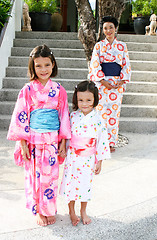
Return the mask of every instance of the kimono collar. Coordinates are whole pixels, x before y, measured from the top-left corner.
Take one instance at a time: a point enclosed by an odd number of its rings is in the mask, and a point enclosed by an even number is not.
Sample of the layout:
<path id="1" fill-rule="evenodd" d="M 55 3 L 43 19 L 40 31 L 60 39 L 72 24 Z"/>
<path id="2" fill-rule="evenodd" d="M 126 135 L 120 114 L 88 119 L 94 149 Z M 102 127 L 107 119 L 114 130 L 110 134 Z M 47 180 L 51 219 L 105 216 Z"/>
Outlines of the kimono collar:
<path id="1" fill-rule="evenodd" d="M 116 43 L 117 43 L 117 41 L 116 37 L 115 37 L 111 45 L 108 40 L 106 38 L 102 41 L 105 42 L 106 45 L 110 45 L 111 46 Z"/>
<path id="2" fill-rule="evenodd" d="M 90 113 L 89 113 L 86 115 L 84 115 L 82 111 L 79 109 L 78 110 L 78 114 L 82 115 L 81 116 L 81 117 L 88 118 L 89 116 L 89 118 L 95 115 L 96 111 L 94 108 Z"/>
<path id="3" fill-rule="evenodd" d="M 33 87 L 35 91 L 44 91 L 44 92 L 49 90 L 50 88 L 51 86 L 52 88 L 52 80 L 50 79 L 48 80 L 45 86 L 43 86 L 41 82 L 37 79 L 38 80 L 34 80 L 33 83 Z"/>

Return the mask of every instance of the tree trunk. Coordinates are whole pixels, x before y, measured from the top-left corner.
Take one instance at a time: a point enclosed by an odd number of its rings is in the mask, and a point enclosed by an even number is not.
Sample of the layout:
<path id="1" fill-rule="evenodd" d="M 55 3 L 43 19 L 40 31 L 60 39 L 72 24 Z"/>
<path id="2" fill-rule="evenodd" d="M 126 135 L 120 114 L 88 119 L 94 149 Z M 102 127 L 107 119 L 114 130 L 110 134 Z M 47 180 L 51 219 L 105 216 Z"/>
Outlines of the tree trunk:
<path id="1" fill-rule="evenodd" d="M 96 42 L 96 23 L 90 4 L 88 0 L 75 0 L 75 1 L 80 19 L 80 26 L 78 32 L 78 37 L 82 43 L 84 48 L 87 61 L 90 62 L 92 54 L 93 48 Z"/>
<path id="2" fill-rule="evenodd" d="M 99 0 L 99 22 L 101 21 L 104 16 L 110 16 L 108 15 L 115 17 L 118 21 L 119 23 L 120 21 L 121 15 L 125 8 L 125 6 L 126 0 Z M 102 32 L 99 26 L 98 37 L 98 39 L 102 39 Z"/>
<path id="3" fill-rule="evenodd" d="M 90 4 L 88 0 L 75 0 L 75 1 L 80 19 L 80 26 L 78 32 L 78 37 L 82 43 L 84 48 L 87 61 L 89 65 L 89 63 L 91 59 L 93 49 L 96 42 L 96 23 Z M 98 0 L 99 2 L 99 23 L 104 15 L 105 16 L 110 15 L 116 17 L 119 23 L 121 15 L 125 8 L 125 4 L 126 0 Z M 101 35 L 101 31 L 99 28 L 98 39 Z"/>

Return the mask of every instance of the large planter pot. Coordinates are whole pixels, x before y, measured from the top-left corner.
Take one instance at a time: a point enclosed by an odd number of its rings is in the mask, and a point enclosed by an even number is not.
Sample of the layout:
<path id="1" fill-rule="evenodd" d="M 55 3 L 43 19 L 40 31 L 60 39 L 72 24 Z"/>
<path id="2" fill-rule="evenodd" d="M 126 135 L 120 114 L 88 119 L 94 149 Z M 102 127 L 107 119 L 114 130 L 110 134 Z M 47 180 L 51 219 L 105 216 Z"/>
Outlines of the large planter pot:
<path id="1" fill-rule="evenodd" d="M 30 12 L 29 14 L 31 19 L 31 23 L 32 31 L 46 31 L 50 30 L 51 22 L 51 15 L 50 13 L 42 12 Z"/>
<path id="2" fill-rule="evenodd" d="M 57 32 L 60 31 L 61 27 L 62 27 L 63 19 L 62 15 L 58 13 L 54 13 L 53 15 L 52 13 L 51 20 L 51 29 L 50 27 L 51 31 Z"/>
<path id="3" fill-rule="evenodd" d="M 143 17 L 135 17 L 134 20 L 134 30 L 136 34 L 139 34 L 144 35 L 145 33 L 145 27 L 149 25 L 149 20 L 150 16 L 147 16 Z"/>

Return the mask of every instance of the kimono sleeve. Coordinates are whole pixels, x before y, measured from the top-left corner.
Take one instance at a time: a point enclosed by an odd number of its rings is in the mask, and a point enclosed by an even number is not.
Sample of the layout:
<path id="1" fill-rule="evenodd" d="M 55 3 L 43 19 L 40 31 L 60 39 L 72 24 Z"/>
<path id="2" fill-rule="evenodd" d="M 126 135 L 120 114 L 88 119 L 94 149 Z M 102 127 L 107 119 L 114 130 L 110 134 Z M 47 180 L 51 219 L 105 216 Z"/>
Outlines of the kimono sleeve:
<path id="1" fill-rule="evenodd" d="M 110 153 L 110 151 L 108 139 L 108 134 L 106 128 L 102 127 L 104 128 L 100 128 L 98 132 L 98 135 L 96 147 L 96 155 L 97 161 L 106 159 L 110 159 L 111 158 Z"/>
<path id="2" fill-rule="evenodd" d="M 129 59 L 129 55 L 128 53 L 127 46 L 124 42 L 123 45 L 124 43 L 124 49 L 122 63 L 122 69 L 120 75 L 120 79 L 122 80 L 126 80 L 124 81 L 129 82 L 131 78 L 131 67 Z"/>
<path id="3" fill-rule="evenodd" d="M 70 121 L 69 112 L 67 96 L 66 90 L 61 86 L 60 85 L 59 102 L 59 110 L 58 108 L 59 116 L 60 124 L 59 137 L 59 141 L 60 143 L 61 139 L 69 139 L 71 138 L 71 134 Z"/>
<path id="4" fill-rule="evenodd" d="M 26 85 L 20 92 L 18 96 L 12 116 L 8 132 L 7 137 L 8 140 L 19 141 L 23 139 L 27 141 L 29 141 L 30 137 L 29 127 L 30 113 L 30 105 L 29 101 L 30 101 L 29 95 L 29 91 L 30 89 L 28 85 Z"/>
<path id="5" fill-rule="evenodd" d="M 95 44 L 93 51 L 91 60 L 89 70 L 88 79 L 95 82 L 98 81 L 102 80 L 103 78 L 105 81 L 105 75 L 100 64 L 100 42 L 99 42 Z"/>

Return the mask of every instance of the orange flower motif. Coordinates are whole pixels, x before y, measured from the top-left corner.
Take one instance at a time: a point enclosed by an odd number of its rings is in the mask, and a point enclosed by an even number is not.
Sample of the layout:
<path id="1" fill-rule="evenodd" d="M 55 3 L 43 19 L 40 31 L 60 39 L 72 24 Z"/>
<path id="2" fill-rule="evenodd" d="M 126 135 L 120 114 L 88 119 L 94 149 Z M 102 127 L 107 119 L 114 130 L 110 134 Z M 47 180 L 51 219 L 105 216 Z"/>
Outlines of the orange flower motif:
<path id="1" fill-rule="evenodd" d="M 107 47 L 105 46 L 103 46 L 103 48 L 101 50 L 103 53 L 107 51 Z"/>
<path id="2" fill-rule="evenodd" d="M 112 107 L 113 110 L 117 110 L 118 109 L 118 105 L 117 104 L 113 104 Z"/>
<path id="3" fill-rule="evenodd" d="M 103 113 L 102 116 L 102 118 L 106 120 L 107 118 L 107 113 Z"/>
<path id="4" fill-rule="evenodd" d="M 104 88 L 103 91 L 106 95 L 108 93 L 108 89 L 106 88 Z"/>
<path id="5" fill-rule="evenodd" d="M 118 92 L 121 93 L 123 93 L 123 87 L 122 86 L 118 88 Z"/>
<path id="6" fill-rule="evenodd" d="M 96 59 L 93 63 L 93 67 L 96 68 L 99 66 L 99 63 Z"/>
<path id="7" fill-rule="evenodd" d="M 99 50 L 100 48 L 100 44 L 96 44 L 96 50 Z"/>
<path id="8" fill-rule="evenodd" d="M 118 119 L 120 116 L 120 112 L 118 112 L 117 115 Z"/>
<path id="9" fill-rule="evenodd" d="M 112 129 L 112 134 L 116 135 L 114 134 L 116 134 L 116 129 Z"/>
<path id="10" fill-rule="evenodd" d="M 96 108 L 99 112 L 100 111 L 103 109 L 103 106 L 100 104 L 98 104 Z"/>
<path id="11" fill-rule="evenodd" d="M 118 58 L 121 62 L 122 58 L 122 55 L 120 54 L 118 54 Z"/>

